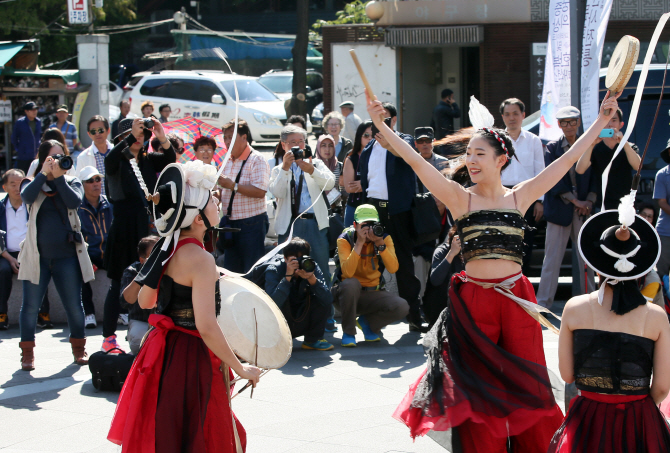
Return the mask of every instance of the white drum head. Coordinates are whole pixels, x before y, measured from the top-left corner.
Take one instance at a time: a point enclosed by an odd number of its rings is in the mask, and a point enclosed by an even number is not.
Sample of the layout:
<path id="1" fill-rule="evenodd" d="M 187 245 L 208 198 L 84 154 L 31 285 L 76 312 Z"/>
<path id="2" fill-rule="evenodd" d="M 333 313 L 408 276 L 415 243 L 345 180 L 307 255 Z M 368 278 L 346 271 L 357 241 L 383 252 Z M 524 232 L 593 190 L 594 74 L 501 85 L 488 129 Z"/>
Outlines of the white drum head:
<path id="1" fill-rule="evenodd" d="M 605 86 L 614 94 L 623 91 L 631 77 L 638 59 L 640 48 L 640 44 L 638 39 L 629 35 L 625 35 L 618 43 L 613 53 L 609 63 L 605 81 Z"/>
<path id="2" fill-rule="evenodd" d="M 256 352 L 255 344 L 256 330 L 256 322 L 258 327 L 258 358 L 256 366 L 268 369 L 277 369 L 284 365 L 290 357 L 292 349 L 292 339 L 289 327 L 281 312 L 273 300 L 261 289 L 249 280 L 239 277 L 224 276 L 219 279 L 219 287 L 221 298 L 221 311 L 217 320 L 229 344 L 238 357 L 254 365 Z"/>

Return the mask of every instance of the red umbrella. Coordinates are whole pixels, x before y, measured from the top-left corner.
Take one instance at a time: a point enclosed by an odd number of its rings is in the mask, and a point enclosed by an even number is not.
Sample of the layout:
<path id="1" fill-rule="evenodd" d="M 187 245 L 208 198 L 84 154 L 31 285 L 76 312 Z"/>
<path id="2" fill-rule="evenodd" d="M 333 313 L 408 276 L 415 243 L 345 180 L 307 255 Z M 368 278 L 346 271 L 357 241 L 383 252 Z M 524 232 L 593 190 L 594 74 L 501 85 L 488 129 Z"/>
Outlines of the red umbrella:
<path id="1" fill-rule="evenodd" d="M 191 160 L 195 160 L 195 152 L 193 145 L 197 138 L 204 136 L 213 138 L 216 142 L 217 146 L 213 159 L 217 166 L 220 166 L 227 151 L 225 144 L 222 130 L 212 126 L 204 122 L 189 116 L 181 119 L 168 122 L 162 125 L 166 133 L 172 133 L 184 140 L 185 148 L 183 156 L 187 159 Z"/>

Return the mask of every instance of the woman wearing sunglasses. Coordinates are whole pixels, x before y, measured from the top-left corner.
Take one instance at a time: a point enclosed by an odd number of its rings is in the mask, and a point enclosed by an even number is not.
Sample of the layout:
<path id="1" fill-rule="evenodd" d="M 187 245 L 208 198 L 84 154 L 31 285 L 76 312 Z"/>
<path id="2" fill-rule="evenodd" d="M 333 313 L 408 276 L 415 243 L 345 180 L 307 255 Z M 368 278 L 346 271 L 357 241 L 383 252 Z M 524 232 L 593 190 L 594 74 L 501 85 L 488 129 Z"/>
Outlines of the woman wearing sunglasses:
<path id="1" fill-rule="evenodd" d="M 100 115 L 95 115 L 88 120 L 87 125 L 87 131 L 89 136 L 93 142 L 88 148 L 83 151 L 75 158 L 77 177 L 80 177 L 80 173 L 83 168 L 90 166 L 96 168 L 101 175 L 105 175 L 105 158 L 107 154 L 114 146 L 108 140 L 110 129 L 109 121 L 104 117 Z M 106 195 L 105 183 L 102 186 L 102 195 Z"/>
<path id="2" fill-rule="evenodd" d="M 352 151 L 347 155 L 344 162 L 343 181 L 345 190 L 349 195 L 345 209 L 344 224 L 346 228 L 353 225 L 355 209 L 362 203 L 362 187 L 360 181 L 360 175 L 358 171 L 358 164 L 361 152 L 372 139 L 372 121 L 368 120 L 360 124 L 357 128 L 353 147 Z"/>

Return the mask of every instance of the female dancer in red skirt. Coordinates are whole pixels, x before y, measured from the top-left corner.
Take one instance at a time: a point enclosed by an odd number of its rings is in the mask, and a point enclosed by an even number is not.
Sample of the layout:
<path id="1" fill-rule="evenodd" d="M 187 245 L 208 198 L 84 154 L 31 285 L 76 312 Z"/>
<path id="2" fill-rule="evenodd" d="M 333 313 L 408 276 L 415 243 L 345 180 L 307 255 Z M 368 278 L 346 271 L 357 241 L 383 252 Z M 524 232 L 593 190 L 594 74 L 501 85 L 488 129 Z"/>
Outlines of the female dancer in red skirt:
<path id="1" fill-rule="evenodd" d="M 396 154 L 400 156 L 410 165 L 427 188 L 445 204 L 457 221 L 466 271 L 452 278 L 448 305 L 427 337 L 428 353 L 428 368 L 412 387 L 393 415 L 408 425 L 412 436 L 423 435 L 432 430 L 445 430 L 456 426 L 464 452 L 503 453 L 507 451 L 508 438 L 513 452 L 544 453 L 563 416 L 554 399 L 544 357 L 542 333 L 539 320 L 546 321 L 539 313 L 543 309 L 537 305 L 532 285 L 521 273 L 524 231 L 527 227 L 522 213 L 561 179 L 594 141 L 617 109 L 616 98 L 607 96 L 601 107 L 599 117 L 584 135 L 561 157 L 534 178 L 507 190 L 501 183 L 501 173 L 514 157 L 513 143 L 505 131 L 493 128 L 493 116 L 473 98 L 469 115 L 476 130 L 468 146 L 465 161 L 473 186 L 467 189 L 445 178 L 384 124 L 382 103 L 368 99 L 369 114 Z"/>
<path id="2" fill-rule="evenodd" d="M 623 202 L 620 214 L 617 210 L 604 211 L 592 217 L 583 225 L 579 238 L 579 250 L 586 263 L 600 275 L 601 283 L 599 291 L 573 298 L 565 305 L 559 339 L 559 366 L 562 377 L 567 383 L 574 382 L 581 393 L 571 404 L 565 420 L 551 442 L 548 453 L 660 453 L 670 451 L 670 428 L 657 406 L 667 396 L 670 386 L 670 325 L 663 309 L 647 301 L 638 288 L 636 279 L 652 270 L 660 254 L 660 240 L 654 227 L 632 211 L 628 219 L 623 213 Z M 627 227 L 620 229 L 620 218 Z"/>
<path id="3" fill-rule="evenodd" d="M 163 216 L 155 223 L 164 239 L 159 242 L 136 280 L 144 284 L 139 296 L 139 303 L 142 308 L 156 307 L 157 314 L 151 315 L 149 322 L 153 327 L 134 363 L 120 396 L 108 439 L 122 446 L 122 452 L 136 452 L 243 453 L 246 445 L 245 432 L 231 411 L 229 395 L 230 367 L 242 378 L 257 384 L 260 373 L 258 368 L 240 363 L 228 344 L 217 322 L 220 300 L 215 294 L 219 275 L 212 255 L 204 250 L 202 240 L 207 230 L 218 221 L 218 208 L 210 189 L 214 186 L 216 169 L 207 169 L 200 161 L 186 164 L 170 164 L 162 173 L 157 184 L 157 193 L 161 196 L 156 209 Z"/>

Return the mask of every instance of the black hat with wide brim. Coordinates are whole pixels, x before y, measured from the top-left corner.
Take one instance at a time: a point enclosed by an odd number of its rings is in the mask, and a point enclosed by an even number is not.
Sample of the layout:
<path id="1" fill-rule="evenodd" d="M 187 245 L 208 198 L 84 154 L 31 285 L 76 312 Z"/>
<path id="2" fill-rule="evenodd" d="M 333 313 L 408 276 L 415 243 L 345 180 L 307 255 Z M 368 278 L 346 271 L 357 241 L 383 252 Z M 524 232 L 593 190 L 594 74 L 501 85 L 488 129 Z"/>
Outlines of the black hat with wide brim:
<path id="1" fill-rule="evenodd" d="M 185 185 L 186 183 L 184 172 L 181 164 L 173 163 L 165 167 L 159 176 L 154 193 L 158 193 L 161 196 L 157 203 L 153 205 L 153 212 L 155 221 L 155 225 L 159 235 L 163 237 L 170 236 L 179 225 L 181 221 L 184 208 Z"/>
<path id="2" fill-rule="evenodd" d="M 628 240 L 622 241 L 616 238 L 615 233 L 620 226 L 618 210 L 607 210 L 594 215 L 585 222 L 580 231 L 578 241 L 579 251 L 586 264 L 602 276 L 618 280 L 633 280 L 643 276 L 653 269 L 660 256 L 661 248 L 660 239 L 654 227 L 642 217 L 636 215 L 635 220 L 629 228 L 631 234 Z M 627 273 L 617 269 L 616 263 L 621 261 L 623 255 L 631 254 L 639 246 L 640 247 L 634 255 L 624 258 L 634 266 Z M 618 256 L 612 256 L 604 250 L 606 249 Z"/>

